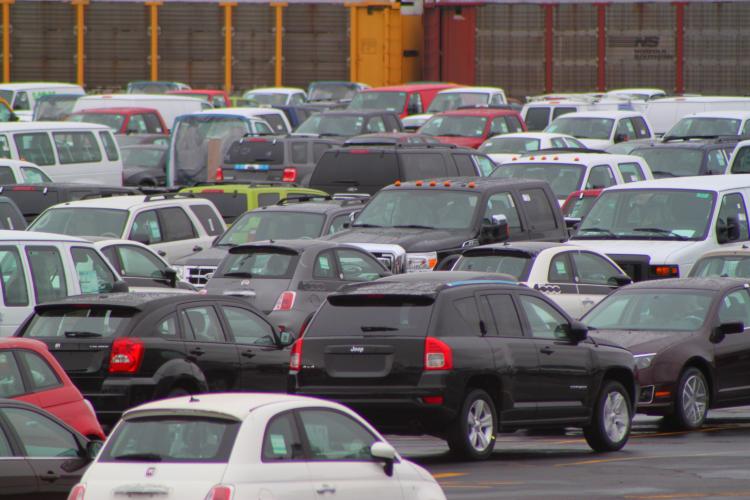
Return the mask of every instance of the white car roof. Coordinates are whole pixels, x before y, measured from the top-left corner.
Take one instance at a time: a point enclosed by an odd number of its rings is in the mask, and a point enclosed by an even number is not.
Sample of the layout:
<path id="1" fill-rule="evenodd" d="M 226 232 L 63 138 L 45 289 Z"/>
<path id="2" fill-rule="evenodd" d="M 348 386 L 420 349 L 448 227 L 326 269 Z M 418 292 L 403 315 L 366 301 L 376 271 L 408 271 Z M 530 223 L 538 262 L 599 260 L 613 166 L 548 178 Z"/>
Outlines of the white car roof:
<path id="1" fill-rule="evenodd" d="M 301 88 L 287 87 L 264 87 L 262 88 L 256 88 L 248 90 L 244 94 L 254 93 L 267 94 L 286 94 L 288 95 L 296 93 L 302 93 L 306 92 Z"/>
<path id="2" fill-rule="evenodd" d="M 638 112 L 621 110 L 605 110 L 601 111 L 583 111 L 565 114 L 555 119 L 564 118 L 608 118 L 615 119 L 635 117 L 643 117 L 643 114 Z"/>
<path id="3" fill-rule="evenodd" d="M 23 167 L 34 167 L 39 168 L 39 166 L 34 163 L 27 161 L 22 160 L 4 159 L 0 159 L 0 166 Z"/>
<path id="4" fill-rule="evenodd" d="M 148 206 L 158 207 L 167 204 L 182 203 L 187 202 L 201 204 L 210 203 L 208 200 L 199 198 L 178 198 L 168 197 L 163 199 L 159 199 L 158 195 L 153 195 L 151 200 L 146 202 L 147 195 L 125 195 L 102 198 L 96 198 L 64 202 L 49 208 L 67 208 L 71 207 L 80 208 L 84 207 L 129 210 L 133 208 Z"/>
<path id="5" fill-rule="evenodd" d="M 50 131 L 63 130 L 112 130 L 107 126 L 99 124 L 84 122 L 48 121 L 38 121 L 36 122 L 12 122 L 0 123 L 0 132 L 10 132 L 31 131 L 52 130 Z"/>
<path id="6" fill-rule="evenodd" d="M 0 84 L 0 90 L 10 90 L 14 91 L 25 90 L 30 90 L 48 88 L 75 88 L 83 90 L 79 85 L 72 83 L 48 82 L 20 82 L 16 83 L 10 83 Z"/>
<path id="7" fill-rule="evenodd" d="M 639 94 L 646 94 L 650 95 L 661 94 L 667 93 L 662 89 L 656 88 L 623 88 L 621 89 L 614 89 L 609 91 L 604 94 L 607 95 L 630 94 L 638 93 Z"/>
<path id="8" fill-rule="evenodd" d="M 647 162 L 641 157 L 630 155 L 626 155 L 602 153 L 546 153 L 543 151 L 535 152 L 531 151 L 514 161 L 520 163 L 538 162 L 543 163 L 563 163 L 584 165 L 588 167 L 615 162 L 631 161 L 642 165 Z M 512 165 L 514 162 L 509 162 L 505 165 Z"/>
<path id="9" fill-rule="evenodd" d="M 565 138 L 569 138 L 579 140 L 574 137 L 570 135 L 557 133 L 541 132 L 518 132 L 516 133 L 501 134 L 490 137 L 488 140 L 492 139 L 509 138 L 525 138 L 542 139 Z"/>
<path id="10" fill-rule="evenodd" d="M 188 100 L 195 101 L 195 100 L 204 101 L 204 99 L 200 97 L 192 95 L 170 94 L 147 94 L 125 93 L 119 93 L 117 94 L 112 94 L 90 95 L 83 96 L 80 100 L 89 101 L 127 100 L 127 101 L 150 100 L 158 99 L 164 101 L 175 101 L 175 102 Z"/>
<path id="11" fill-rule="evenodd" d="M 5 242 L 13 241 L 26 242 L 36 242 L 40 241 L 59 242 L 92 243 L 89 241 L 78 237 L 52 233 L 31 231 L 4 230 L 0 230 L 0 241 Z"/>
<path id="12" fill-rule="evenodd" d="M 479 87 L 474 86 L 470 87 L 462 87 L 446 89 L 438 92 L 438 94 L 465 93 L 504 93 L 503 89 L 495 87 Z"/>
<path id="13" fill-rule="evenodd" d="M 256 118 L 261 119 L 258 115 L 267 114 L 272 114 L 283 115 L 283 111 L 275 108 L 265 107 L 232 107 L 226 108 L 205 110 L 182 116 L 201 115 L 228 116 L 241 116 L 247 118 Z"/>
<path id="14" fill-rule="evenodd" d="M 737 174 L 735 175 L 721 175 L 667 178 L 635 182 L 611 187 L 605 190 L 646 189 L 682 189 L 712 191 L 717 192 L 746 188 L 750 188 L 750 174 Z"/>
<path id="15" fill-rule="evenodd" d="M 750 101 L 750 97 L 734 96 L 681 96 L 677 97 L 669 97 L 661 98 L 649 104 L 658 103 L 691 102 L 702 103 L 742 101 Z"/>
<path id="16" fill-rule="evenodd" d="M 709 118 L 732 119 L 738 119 L 743 120 L 750 119 L 750 110 L 745 111 L 711 111 L 699 112 L 687 115 L 682 118 L 683 119 L 696 117 L 699 118 Z"/>

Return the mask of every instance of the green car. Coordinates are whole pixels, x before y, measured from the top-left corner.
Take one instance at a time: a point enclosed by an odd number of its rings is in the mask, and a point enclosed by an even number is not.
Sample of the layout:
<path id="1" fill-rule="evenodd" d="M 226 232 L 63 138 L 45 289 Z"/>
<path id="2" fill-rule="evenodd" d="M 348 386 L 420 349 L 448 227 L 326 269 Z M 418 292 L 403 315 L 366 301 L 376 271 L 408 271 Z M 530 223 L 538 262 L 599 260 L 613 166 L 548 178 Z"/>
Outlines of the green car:
<path id="1" fill-rule="evenodd" d="M 278 184 L 225 184 L 210 184 L 184 188 L 178 192 L 183 193 L 191 193 L 196 196 L 208 199 L 213 202 L 227 224 L 231 224 L 234 220 L 244 212 L 265 206 L 274 205 L 282 199 L 307 196 L 324 197 L 329 195 L 321 190 Z"/>

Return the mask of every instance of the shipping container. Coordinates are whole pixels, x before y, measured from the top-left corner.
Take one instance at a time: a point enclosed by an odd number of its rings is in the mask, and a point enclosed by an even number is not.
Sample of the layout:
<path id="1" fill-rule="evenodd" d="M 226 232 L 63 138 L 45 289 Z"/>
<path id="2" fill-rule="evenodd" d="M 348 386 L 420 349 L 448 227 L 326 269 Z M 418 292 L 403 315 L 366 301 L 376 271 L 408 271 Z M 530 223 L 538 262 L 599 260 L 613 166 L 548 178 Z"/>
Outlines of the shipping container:
<path id="1" fill-rule="evenodd" d="M 450 5 L 433 6 L 425 8 L 423 19 L 425 42 L 423 60 L 423 79 L 431 81 L 445 81 L 474 86 L 476 79 L 476 6 Z"/>
<path id="2" fill-rule="evenodd" d="M 234 8 L 233 15 L 233 80 L 235 89 L 242 91 L 257 87 L 273 86 L 274 82 L 275 32 L 275 9 L 268 4 L 262 3 L 240 3 Z M 219 80 L 220 76 L 215 77 Z"/>

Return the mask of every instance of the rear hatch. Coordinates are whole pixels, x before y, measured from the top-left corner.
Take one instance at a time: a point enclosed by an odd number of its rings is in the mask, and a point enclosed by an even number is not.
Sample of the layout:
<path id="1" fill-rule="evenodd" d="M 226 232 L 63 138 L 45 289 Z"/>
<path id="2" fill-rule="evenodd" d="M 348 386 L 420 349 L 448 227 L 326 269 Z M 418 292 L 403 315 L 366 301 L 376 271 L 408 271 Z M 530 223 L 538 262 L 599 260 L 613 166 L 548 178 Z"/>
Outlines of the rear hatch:
<path id="1" fill-rule="evenodd" d="M 398 160 L 395 152 L 381 149 L 359 148 L 327 151 L 321 158 L 311 176 L 309 187 L 322 190 L 331 194 L 342 193 L 358 193 L 373 194 L 385 186 L 391 184 L 400 178 Z"/>
<path id="2" fill-rule="evenodd" d="M 196 196 L 210 200 L 214 204 L 226 223 L 230 224 L 239 216 L 248 210 L 248 192 L 241 192 L 237 189 L 221 188 L 202 188 L 188 190 Z"/>
<path id="3" fill-rule="evenodd" d="M 283 141 L 273 138 L 252 137 L 243 139 L 232 144 L 225 155 L 223 167 L 224 181 L 242 181 L 273 180 L 278 181 L 282 180 L 285 163 L 285 150 Z"/>
<path id="4" fill-rule="evenodd" d="M 391 390 L 400 388 L 407 389 L 418 384 L 423 371 L 425 338 L 428 331 L 433 309 L 434 298 L 430 296 L 385 294 L 349 294 L 345 295 L 331 295 L 316 315 L 303 337 L 301 367 L 297 376 L 299 393 L 345 392 L 337 388 L 356 388 L 351 395 L 363 396 L 362 387 L 371 387 L 367 395 L 386 394 Z"/>

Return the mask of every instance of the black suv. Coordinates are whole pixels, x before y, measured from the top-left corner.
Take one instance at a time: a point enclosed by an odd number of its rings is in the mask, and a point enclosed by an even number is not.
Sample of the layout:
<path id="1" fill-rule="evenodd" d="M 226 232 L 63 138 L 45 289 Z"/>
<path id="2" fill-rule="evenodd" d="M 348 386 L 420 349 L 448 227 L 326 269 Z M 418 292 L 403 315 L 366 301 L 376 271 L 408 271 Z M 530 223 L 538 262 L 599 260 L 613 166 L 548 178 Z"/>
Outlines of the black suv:
<path id="1" fill-rule="evenodd" d="M 91 401 L 101 423 L 106 426 L 114 424 L 125 409 L 158 398 L 211 391 L 284 391 L 289 358 L 288 346 L 293 340 L 290 334 L 277 332 L 262 313 L 241 299 L 223 296 L 143 293 L 75 296 L 35 306 L 35 311 L 14 335 L 43 341 L 87 400 Z"/>
<path id="2" fill-rule="evenodd" d="M 366 146 L 353 145 L 349 147 L 335 148 L 324 153 L 316 165 L 309 182 L 309 187 L 321 190 L 332 194 L 345 192 L 374 194 L 382 188 L 398 180 L 405 181 L 444 177 L 459 177 L 489 176 L 496 166 L 489 157 L 473 149 L 463 148 L 445 144 L 402 144 Z"/>
<path id="3" fill-rule="evenodd" d="M 348 226 L 356 213 L 362 209 L 368 198 L 344 198 L 299 196 L 280 200 L 277 204 L 261 207 L 243 214 L 208 248 L 177 260 L 173 263 L 181 278 L 198 287 L 204 287 L 209 276 L 213 273 L 232 247 L 242 244 L 265 240 L 294 239 L 312 239 L 337 233 Z"/>
<path id="4" fill-rule="evenodd" d="M 732 153 L 737 143 L 743 137 L 734 136 L 726 138 L 704 139 L 676 138 L 644 145 L 633 149 L 630 154 L 644 158 L 649 165 L 655 178 L 707 175 L 720 175 L 725 173 L 728 167 Z"/>
<path id="5" fill-rule="evenodd" d="M 382 431 L 413 435 L 426 433 L 446 439 L 452 451 L 469 459 L 486 459 L 492 452 L 497 432 L 533 427 L 582 426 L 588 444 L 597 451 L 613 451 L 621 448 L 628 440 L 637 388 L 633 355 L 621 347 L 587 338 L 586 327 L 573 320 L 540 292 L 506 281 L 479 278 L 481 273 L 446 272 L 390 277 L 369 283 L 349 286 L 329 296 L 310 323 L 303 337 L 293 345 L 290 363 L 290 391 L 339 401 L 357 410 Z"/>
<path id="6" fill-rule="evenodd" d="M 535 180 L 488 178 L 447 178 L 392 184 L 376 194 L 359 214 L 350 229 L 325 238 L 333 241 L 357 244 L 374 254 L 394 273 L 433 270 L 442 259 L 467 247 L 510 240 L 566 241 L 567 230 L 555 196 L 547 182 Z"/>

